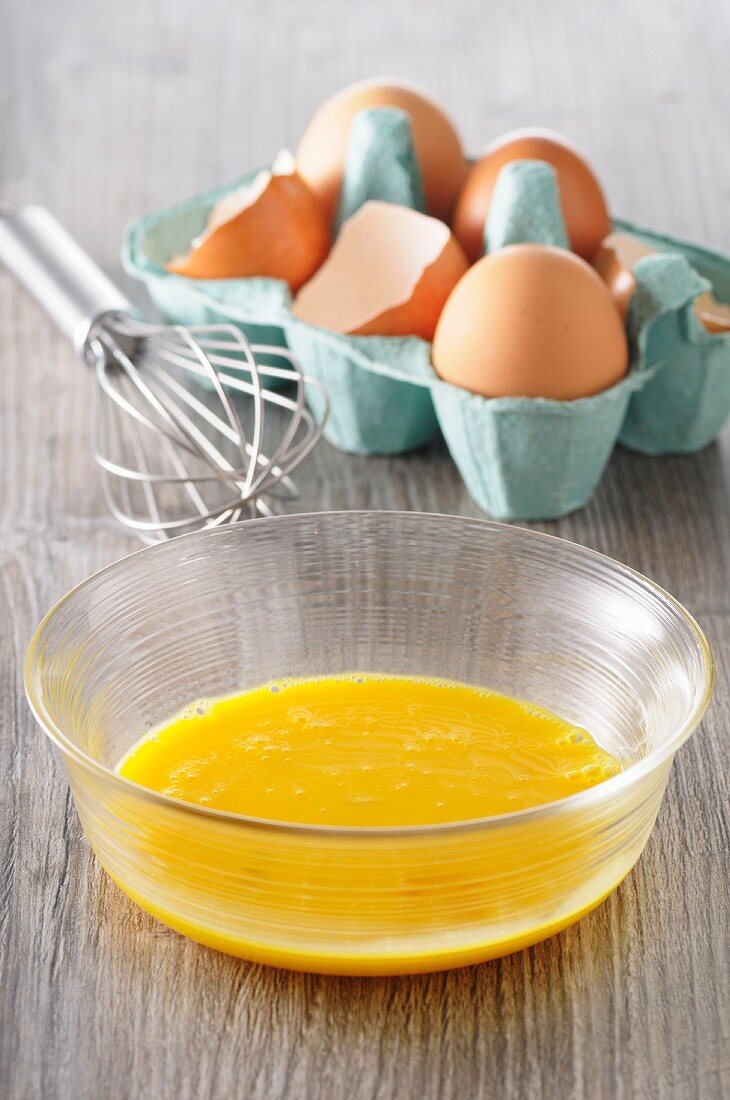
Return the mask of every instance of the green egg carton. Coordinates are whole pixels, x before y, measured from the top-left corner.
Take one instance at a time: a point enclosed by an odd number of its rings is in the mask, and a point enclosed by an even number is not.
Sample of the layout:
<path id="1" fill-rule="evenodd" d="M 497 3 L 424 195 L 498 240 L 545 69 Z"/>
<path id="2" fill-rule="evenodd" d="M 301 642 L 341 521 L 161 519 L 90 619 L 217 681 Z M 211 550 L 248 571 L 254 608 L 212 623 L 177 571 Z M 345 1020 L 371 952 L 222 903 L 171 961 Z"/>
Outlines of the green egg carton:
<path id="1" fill-rule="evenodd" d="M 636 269 L 637 289 L 628 319 L 632 359 L 628 376 L 598 395 L 567 402 L 529 398 L 482 398 L 438 379 L 430 363 L 430 345 L 415 337 L 342 336 L 304 323 L 291 312 L 291 292 L 283 281 L 268 279 L 193 280 L 166 272 L 164 264 L 202 231 L 212 207 L 223 195 L 255 179 L 257 171 L 135 222 L 127 231 L 123 256 L 126 270 L 144 281 L 156 306 L 169 322 L 189 324 L 232 322 L 255 342 L 289 347 L 308 373 L 325 386 L 331 407 L 324 438 L 342 451 L 365 455 L 404 453 L 430 442 L 441 431 L 470 494 L 479 506 L 499 519 L 552 519 L 584 506 L 593 494 L 617 440 L 650 454 L 695 450 L 713 440 L 730 412 L 730 335 L 708 335 L 692 312 L 694 299 L 711 285 L 721 300 L 730 301 L 730 260 L 722 255 L 616 220 L 614 229 L 631 233 L 668 255 L 643 259 Z M 345 166 L 357 166 L 358 178 L 349 177 L 343 192 L 343 211 L 349 214 L 369 197 L 420 206 L 422 195 L 417 164 L 399 111 L 367 111 L 354 131 Z M 502 170 L 486 236 L 492 249 L 523 240 L 561 243 L 555 172 L 537 162 L 519 162 Z M 317 418 L 324 413 L 315 391 L 308 395 Z"/>
<path id="2" fill-rule="evenodd" d="M 652 455 L 696 452 L 715 440 L 730 414 L 730 333 L 708 333 L 697 317 L 693 306 L 697 296 L 710 288 L 721 302 L 730 302 L 730 258 L 718 252 L 652 232 L 623 221 L 614 222 L 615 230 L 635 235 L 660 254 L 642 259 L 636 267 L 637 289 L 631 301 L 628 323 L 635 369 L 651 372 L 651 378 L 631 399 L 618 441 L 633 450 Z"/>

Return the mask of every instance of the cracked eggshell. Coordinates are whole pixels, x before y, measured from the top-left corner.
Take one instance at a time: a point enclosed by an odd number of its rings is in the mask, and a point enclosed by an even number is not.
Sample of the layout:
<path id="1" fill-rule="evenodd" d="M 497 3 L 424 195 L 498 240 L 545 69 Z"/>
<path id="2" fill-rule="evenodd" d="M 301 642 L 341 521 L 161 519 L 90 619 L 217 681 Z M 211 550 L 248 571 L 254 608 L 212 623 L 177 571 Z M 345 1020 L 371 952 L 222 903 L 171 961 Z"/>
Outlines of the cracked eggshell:
<path id="1" fill-rule="evenodd" d="M 695 312 L 707 332 L 712 334 L 723 333 L 730 333 L 730 305 L 718 301 L 710 291 L 700 294 L 695 303 Z"/>
<path id="2" fill-rule="evenodd" d="M 611 223 L 603 191 L 589 165 L 567 139 L 551 131 L 535 129 L 514 131 L 506 134 L 490 145 L 471 168 L 457 202 L 452 223 L 454 232 L 471 261 L 476 261 L 484 252 L 484 232 L 494 188 L 501 169 L 511 162 L 522 160 L 545 161 L 556 170 L 565 225 L 572 250 L 585 259 L 591 260 L 603 239 L 610 233 Z"/>
<path id="3" fill-rule="evenodd" d="M 223 197 L 212 210 L 205 231 L 193 241 L 188 254 L 173 259 L 165 266 L 169 272 L 197 279 L 267 277 L 285 280 L 294 292 L 313 275 L 327 256 L 331 243 L 330 230 L 316 198 L 296 170 L 293 155 L 283 150 L 270 170 L 260 172 L 253 182 Z"/>
<path id="4" fill-rule="evenodd" d="M 432 353 L 433 366 L 443 380 L 485 397 L 535 397 L 566 401 L 598 394 L 623 378 L 628 371 L 628 346 L 625 330 L 607 287 L 589 264 L 567 250 L 539 244 L 511 245 L 478 261 L 457 284 L 442 312 L 434 338 Z"/>
<path id="5" fill-rule="evenodd" d="M 297 169 L 319 199 L 331 223 L 334 217 L 343 176 L 346 151 L 352 122 L 356 114 L 364 108 L 395 107 L 405 111 L 410 117 L 416 154 L 421 171 L 428 210 L 432 215 L 445 219 L 449 217 L 467 172 L 467 163 L 458 134 L 450 120 L 425 91 L 408 82 L 384 79 L 373 79 L 354 84 L 342 90 L 324 103 L 315 113 L 305 130 L 296 153 Z"/>
<path id="6" fill-rule="evenodd" d="M 615 231 L 605 238 L 594 259 L 594 267 L 606 283 L 623 318 L 627 316 L 629 304 L 636 289 L 635 265 L 644 257 L 655 254 L 657 250 L 630 234 Z M 707 333 L 714 334 L 730 332 L 730 305 L 718 301 L 710 290 L 697 296 L 694 305 L 695 314 Z"/>
<path id="7" fill-rule="evenodd" d="M 608 287 L 622 317 L 626 318 L 630 301 L 636 288 L 636 281 L 633 270 L 637 262 L 644 257 L 652 254 L 655 250 L 629 234 L 615 232 L 608 235 L 602 242 L 593 262 L 595 268 Z"/>
<path id="8" fill-rule="evenodd" d="M 440 313 L 449 295 L 468 267 L 466 258 L 444 222 L 405 207 L 378 201 L 368 201 L 344 225 L 329 257 L 313 278 L 301 289 L 293 304 L 293 313 L 304 322 L 338 333 L 389 336 L 418 336 L 427 341 L 432 340 Z"/>

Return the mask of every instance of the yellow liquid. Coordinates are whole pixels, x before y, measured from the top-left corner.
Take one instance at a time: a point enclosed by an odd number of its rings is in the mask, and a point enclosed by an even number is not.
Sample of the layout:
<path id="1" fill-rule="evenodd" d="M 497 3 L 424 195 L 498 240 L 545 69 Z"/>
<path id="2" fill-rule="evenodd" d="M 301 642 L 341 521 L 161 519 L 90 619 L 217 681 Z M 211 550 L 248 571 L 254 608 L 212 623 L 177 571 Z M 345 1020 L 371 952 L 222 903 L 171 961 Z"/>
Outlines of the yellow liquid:
<path id="1" fill-rule="evenodd" d="M 658 801 L 637 820 L 626 812 L 621 798 L 532 817 L 499 816 L 484 826 L 365 833 L 357 826 L 409 826 L 471 820 L 546 803 L 591 787 L 622 769 L 584 730 L 534 706 L 463 684 L 354 674 L 337 678 L 276 682 L 238 696 L 195 704 L 133 747 L 117 767 L 122 776 L 173 797 L 169 803 L 143 799 L 127 786 L 98 792 L 105 813 L 87 816 L 87 830 L 98 856 L 117 883 L 140 905 L 174 929 L 213 948 L 276 966 L 341 974 L 397 974 L 471 964 L 523 948 L 561 930 L 596 906 L 629 870 L 646 841 Z M 251 825 L 207 813 L 181 812 L 175 800 L 275 821 L 357 827 L 348 832 Z"/>
<path id="2" fill-rule="evenodd" d="M 396 826 L 432 824 L 498 815 L 557 800 L 592 786 L 622 770 L 619 761 L 599 746 L 586 731 L 540 708 L 478 688 L 455 683 L 366 675 L 278 682 L 233 697 L 193 705 L 171 723 L 138 743 L 119 765 L 119 772 L 128 779 L 183 801 L 269 820 L 340 826 Z"/>

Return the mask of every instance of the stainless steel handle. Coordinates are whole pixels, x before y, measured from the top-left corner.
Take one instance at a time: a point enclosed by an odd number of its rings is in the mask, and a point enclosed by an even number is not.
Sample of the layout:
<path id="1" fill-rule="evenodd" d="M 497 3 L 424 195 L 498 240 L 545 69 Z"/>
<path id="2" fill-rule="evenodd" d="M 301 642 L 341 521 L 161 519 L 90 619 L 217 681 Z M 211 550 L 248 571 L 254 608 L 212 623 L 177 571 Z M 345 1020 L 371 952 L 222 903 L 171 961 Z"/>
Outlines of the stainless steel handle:
<path id="1" fill-rule="evenodd" d="M 94 263 L 47 210 L 35 205 L 16 207 L 0 205 L 0 261 L 35 298 L 64 334 L 69 338 L 80 357 L 86 360 L 90 332 L 104 314 L 121 312 L 135 314 L 134 307 Z"/>

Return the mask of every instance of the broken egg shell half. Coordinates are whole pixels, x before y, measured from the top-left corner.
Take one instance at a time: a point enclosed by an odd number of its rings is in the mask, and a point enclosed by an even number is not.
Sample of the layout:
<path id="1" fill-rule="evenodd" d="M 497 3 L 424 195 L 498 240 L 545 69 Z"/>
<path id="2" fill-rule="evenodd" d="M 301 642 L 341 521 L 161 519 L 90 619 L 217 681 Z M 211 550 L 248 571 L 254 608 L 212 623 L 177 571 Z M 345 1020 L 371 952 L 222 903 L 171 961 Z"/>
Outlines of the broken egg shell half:
<path id="1" fill-rule="evenodd" d="M 611 233 L 603 240 L 593 262 L 594 267 L 608 287 L 623 319 L 626 318 L 630 301 L 636 288 L 636 281 L 633 271 L 639 260 L 654 253 L 654 249 L 629 234 Z"/>
<path id="2" fill-rule="evenodd" d="M 707 291 L 699 296 L 695 302 L 695 313 L 707 332 L 711 334 L 730 333 L 730 305 L 718 301 L 711 292 Z"/>
<path id="3" fill-rule="evenodd" d="M 594 267 L 609 288 L 622 317 L 626 318 L 631 299 L 636 289 L 635 266 L 644 257 L 655 254 L 657 250 L 646 244 L 638 238 L 626 233 L 614 232 L 605 238 L 594 259 Z M 719 302 L 711 291 L 707 291 L 696 298 L 694 305 L 695 315 L 709 334 L 730 333 L 730 305 Z"/>
<path id="4" fill-rule="evenodd" d="M 296 153 L 297 168 L 320 201 L 330 222 L 334 219 L 343 176 L 346 152 L 352 123 L 356 115 L 365 108 L 388 107 L 399 108 L 409 114 L 417 159 L 421 170 L 428 211 L 437 218 L 448 219 L 467 172 L 467 162 L 457 131 L 447 116 L 425 91 L 410 82 L 380 78 L 356 83 L 335 94 L 316 111 L 303 134 Z"/>
<path id="5" fill-rule="evenodd" d="M 458 283 L 443 309 L 434 338 L 431 361 L 437 373 L 443 380 L 485 397 L 535 397 L 566 401 L 601 393 L 625 376 L 628 369 L 627 336 L 608 289 L 591 266 L 570 251 L 540 244 L 516 244 L 480 259 Z"/>
<path id="6" fill-rule="evenodd" d="M 345 334 L 393 336 L 418 336 L 427 341 L 432 340 L 440 313 L 449 295 L 468 267 L 466 257 L 446 225 L 439 220 L 399 205 L 378 201 L 368 201 L 345 223 L 328 258 L 312 279 L 301 289 L 292 306 L 295 315 L 309 324 Z"/>
<path id="7" fill-rule="evenodd" d="M 214 279 L 260 277 L 283 279 L 295 293 L 314 273 L 326 258 L 331 244 L 331 234 L 317 199 L 297 172 L 292 154 L 283 150 L 270 169 L 259 173 L 252 183 L 223 197 L 212 210 L 204 232 L 193 241 L 187 255 L 175 258 L 165 266 L 169 272 L 197 279 Z"/>

